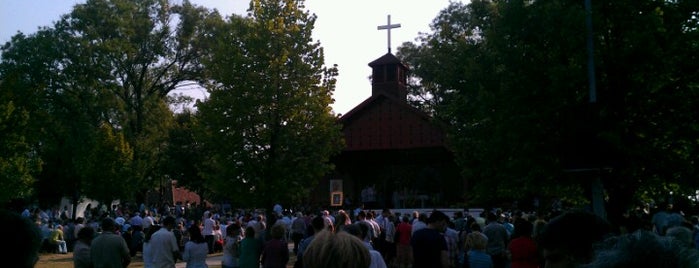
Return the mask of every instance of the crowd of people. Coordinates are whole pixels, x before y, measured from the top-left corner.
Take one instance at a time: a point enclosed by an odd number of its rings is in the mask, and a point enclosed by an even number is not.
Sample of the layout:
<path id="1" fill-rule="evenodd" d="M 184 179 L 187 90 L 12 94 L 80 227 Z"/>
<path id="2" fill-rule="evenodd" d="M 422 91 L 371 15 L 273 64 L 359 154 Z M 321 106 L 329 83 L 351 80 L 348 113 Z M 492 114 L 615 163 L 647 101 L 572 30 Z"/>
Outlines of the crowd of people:
<path id="1" fill-rule="evenodd" d="M 574 210 L 543 214 L 488 209 L 477 215 L 458 211 L 450 216 L 439 210 L 419 211 L 403 214 L 386 209 L 380 211 L 359 208 L 355 210 L 305 210 L 292 212 L 277 205 L 270 210 L 224 210 L 210 206 L 190 208 L 189 212 L 167 210 L 162 213 L 142 206 L 120 207 L 91 218 L 63 219 L 38 211 L 18 213 L 3 211 L 4 222 L 22 223 L 30 238 L 21 249 L 29 251 L 14 256 L 27 257 L 15 267 L 32 267 L 38 259 L 36 252 L 42 249 L 58 254 L 72 251 L 75 267 L 127 267 L 138 253 L 142 254 L 144 267 L 174 267 L 178 261 L 186 262 L 186 267 L 207 267 L 206 259 L 213 253 L 222 253 L 222 268 L 297 267 L 392 267 L 499 268 L 578 267 L 600 268 L 611 267 L 699 267 L 699 217 L 682 215 L 668 206 L 644 217 L 628 217 L 622 225 L 614 226 L 604 219 L 588 211 Z"/>

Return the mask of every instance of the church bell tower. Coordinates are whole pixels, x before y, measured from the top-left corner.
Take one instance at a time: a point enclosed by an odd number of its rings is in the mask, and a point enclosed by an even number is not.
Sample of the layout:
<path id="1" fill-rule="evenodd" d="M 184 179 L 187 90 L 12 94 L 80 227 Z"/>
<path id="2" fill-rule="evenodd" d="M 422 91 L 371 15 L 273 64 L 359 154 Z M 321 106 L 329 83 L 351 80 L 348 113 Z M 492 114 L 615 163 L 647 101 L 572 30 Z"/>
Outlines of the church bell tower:
<path id="1" fill-rule="evenodd" d="M 408 67 L 405 65 L 396 57 L 391 52 L 391 37 L 390 33 L 392 28 L 399 28 L 401 24 L 391 24 L 390 15 L 388 15 L 388 24 L 376 27 L 379 30 L 387 30 L 388 42 L 388 53 L 368 64 L 372 69 L 372 97 L 382 92 L 386 95 L 394 98 L 403 102 L 407 102 L 407 77 Z"/>
<path id="2" fill-rule="evenodd" d="M 407 79 L 406 75 L 408 68 L 397 58 L 392 53 L 388 53 L 369 64 L 372 69 L 372 96 L 382 93 L 401 101 L 407 101 Z"/>

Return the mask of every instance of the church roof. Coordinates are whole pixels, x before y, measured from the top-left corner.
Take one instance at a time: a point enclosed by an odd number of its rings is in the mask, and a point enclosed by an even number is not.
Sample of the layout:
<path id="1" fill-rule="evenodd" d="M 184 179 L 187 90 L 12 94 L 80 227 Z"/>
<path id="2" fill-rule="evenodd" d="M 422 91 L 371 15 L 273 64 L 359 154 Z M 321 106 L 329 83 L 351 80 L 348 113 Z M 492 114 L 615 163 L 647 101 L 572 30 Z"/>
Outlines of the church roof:
<path id="1" fill-rule="evenodd" d="M 339 120 L 343 124 L 349 121 L 363 110 L 367 109 L 367 108 L 380 100 L 385 99 L 393 104 L 401 106 L 406 111 L 411 113 L 423 119 L 431 119 L 431 117 L 426 113 L 410 105 L 403 100 L 399 100 L 386 94 L 382 92 L 379 92 L 368 98 L 345 114 L 342 115 Z"/>
<path id="2" fill-rule="evenodd" d="M 407 66 L 401 62 L 398 58 L 391 53 L 390 52 L 373 61 L 368 64 L 371 68 L 378 65 L 393 64 L 399 64 L 403 67 L 407 69 Z"/>
<path id="3" fill-rule="evenodd" d="M 446 149 L 445 133 L 438 123 L 433 121 L 428 114 L 410 105 L 406 101 L 397 99 L 381 92 L 370 97 L 339 118 L 339 122 L 342 124 L 346 142 L 345 151 L 354 151 L 400 149 L 433 148 L 438 147 Z"/>

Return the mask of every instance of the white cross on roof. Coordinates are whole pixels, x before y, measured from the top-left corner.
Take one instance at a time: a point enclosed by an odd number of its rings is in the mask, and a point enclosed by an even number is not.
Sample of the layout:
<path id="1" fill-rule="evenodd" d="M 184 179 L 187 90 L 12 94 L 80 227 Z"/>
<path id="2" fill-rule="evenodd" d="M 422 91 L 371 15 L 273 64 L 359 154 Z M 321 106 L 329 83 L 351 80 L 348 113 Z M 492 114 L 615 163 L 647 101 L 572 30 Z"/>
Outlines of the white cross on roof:
<path id="1" fill-rule="evenodd" d="M 377 27 L 377 30 L 387 30 L 388 48 L 388 52 L 391 53 L 391 29 L 401 27 L 401 25 L 399 24 L 391 24 L 391 15 L 388 15 L 387 18 L 387 25 L 381 25 Z"/>

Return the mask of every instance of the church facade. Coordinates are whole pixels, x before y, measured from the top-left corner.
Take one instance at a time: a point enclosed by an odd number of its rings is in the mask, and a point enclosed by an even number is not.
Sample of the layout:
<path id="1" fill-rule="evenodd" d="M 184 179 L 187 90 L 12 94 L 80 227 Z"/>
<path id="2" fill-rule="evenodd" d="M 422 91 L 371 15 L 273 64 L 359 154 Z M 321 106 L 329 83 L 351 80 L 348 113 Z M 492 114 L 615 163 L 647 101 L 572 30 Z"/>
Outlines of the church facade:
<path id="1" fill-rule="evenodd" d="M 461 203 L 464 199 L 466 182 L 459 174 L 452 151 L 447 145 L 445 131 L 442 126 L 427 114 L 409 105 L 407 101 L 407 77 L 408 67 L 389 52 L 369 64 L 372 70 L 372 95 L 360 104 L 339 118 L 344 136 L 346 146 L 340 154 L 331 159 L 336 169 L 321 181 L 315 200 L 320 198 L 320 203 L 338 207 L 354 208 L 360 205 L 371 209 L 390 208 L 445 207 Z"/>

